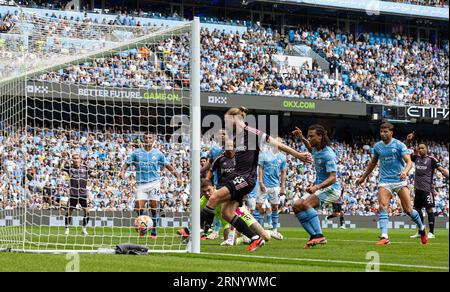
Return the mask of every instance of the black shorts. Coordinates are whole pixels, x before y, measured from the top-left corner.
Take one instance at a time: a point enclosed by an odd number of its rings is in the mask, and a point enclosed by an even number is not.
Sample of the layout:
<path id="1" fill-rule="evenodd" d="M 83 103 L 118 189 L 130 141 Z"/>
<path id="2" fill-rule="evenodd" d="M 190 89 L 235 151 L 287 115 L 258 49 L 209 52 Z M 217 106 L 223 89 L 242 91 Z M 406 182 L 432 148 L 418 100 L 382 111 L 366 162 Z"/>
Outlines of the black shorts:
<path id="1" fill-rule="evenodd" d="M 334 203 L 332 204 L 333 212 L 336 213 L 340 213 L 342 210 L 342 203 Z"/>
<path id="2" fill-rule="evenodd" d="M 71 209 L 75 209 L 78 204 L 79 203 L 82 208 L 88 208 L 87 197 L 70 197 L 69 200 L 69 208 Z"/>
<path id="3" fill-rule="evenodd" d="M 241 205 L 243 204 L 243 200 L 245 196 L 249 194 L 254 188 L 256 184 L 256 179 L 246 179 L 240 176 L 238 176 L 232 179 L 233 180 L 228 181 L 225 187 L 227 187 L 230 192 L 232 201 L 237 201 Z"/>
<path id="4" fill-rule="evenodd" d="M 435 201 L 434 196 L 432 192 L 427 192 L 419 190 L 415 190 L 414 207 L 415 209 L 430 208 L 434 207 L 435 205 Z"/>

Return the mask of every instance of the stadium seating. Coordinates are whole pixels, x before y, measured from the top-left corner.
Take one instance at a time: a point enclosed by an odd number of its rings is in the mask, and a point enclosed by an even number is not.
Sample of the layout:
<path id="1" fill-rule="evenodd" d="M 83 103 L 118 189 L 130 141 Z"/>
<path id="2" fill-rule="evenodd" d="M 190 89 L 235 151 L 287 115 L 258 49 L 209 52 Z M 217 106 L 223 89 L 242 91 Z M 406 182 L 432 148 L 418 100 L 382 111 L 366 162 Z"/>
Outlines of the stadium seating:
<path id="1" fill-rule="evenodd" d="M 449 47 L 448 43 L 441 47 L 425 42 L 418 43 L 404 35 L 390 35 L 378 32 L 362 33 L 359 39 L 324 26 L 317 29 L 304 28 L 284 34 L 252 25 L 240 33 L 222 33 L 218 25 L 225 26 L 216 18 L 204 17 L 203 20 L 210 23 L 212 29 L 202 28 L 202 41 L 204 45 L 202 53 L 202 80 L 201 89 L 205 91 L 264 95 L 287 96 L 295 98 L 304 98 L 367 102 L 393 104 L 415 104 L 448 107 L 448 59 Z M 103 77 L 98 68 L 91 68 L 89 64 L 84 65 L 90 73 L 89 80 L 82 79 L 73 67 L 66 69 L 57 80 L 75 83 L 162 89 L 159 81 L 155 82 L 155 76 L 169 73 L 149 69 L 149 63 L 145 60 L 135 66 L 140 70 L 139 75 L 132 71 L 126 81 L 114 72 Z M 339 76 L 335 76 L 334 72 L 328 73 L 315 64 L 310 68 L 302 68 L 298 69 L 286 67 L 279 71 L 273 65 L 272 54 L 286 54 L 286 48 L 290 43 L 289 38 L 296 43 L 308 45 L 332 63 L 338 63 Z M 161 60 L 163 69 L 169 67 L 178 72 L 187 70 L 184 66 L 187 56 L 179 56 L 183 61 L 176 64 L 171 64 L 172 57 Z M 126 57 L 114 58 L 106 63 L 113 64 L 121 63 L 124 68 L 137 61 L 135 54 L 131 53 Z M 64 26 L 69 21 L 51 11 L 48 15 L 56 15 L 47 20 L 54 26 Z M 0 27 L 12 23 L 17 16 L 10 14 L 2 16 Z M 95 19 L 82 15 L 76 22 L 100 22 L 100 17 Z M 119 14 L 111 24 L 123 24 L 124 14 Z M 172 84 L 164 89 L 179 88 L 180 84 Z M 178 54 L 184 50 L 179 47 L 173 54 Z M 217 52 L 226 52 L 225 56 L 219 56 Z"/>

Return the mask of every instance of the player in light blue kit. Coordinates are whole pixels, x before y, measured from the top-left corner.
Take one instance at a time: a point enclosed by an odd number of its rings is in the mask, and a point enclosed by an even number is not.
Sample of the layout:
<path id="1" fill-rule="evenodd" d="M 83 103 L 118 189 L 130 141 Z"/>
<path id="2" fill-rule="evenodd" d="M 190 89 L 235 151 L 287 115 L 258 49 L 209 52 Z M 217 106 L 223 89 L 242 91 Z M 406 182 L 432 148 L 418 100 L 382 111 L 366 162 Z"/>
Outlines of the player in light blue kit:
<path id="1" fill-rule="evenodd" d="M 280 194 L 285 193 L 285 189 L 287 166 L 286 156 L 273 147 L 261 153 L 259 157 L 259 167 L 258 174 L 259 187 L 257 191 L 256 205 L 256 209 L 259 210 L 259 216 L 255 217 L 263 227 L 263 218 L 265 211 L 263 205 L 267 199 L 270 204 L 272 212 L 270 213 L 273 228 L 270 235 L 275 239 L 282 240 L 283 236 L 278 231 L 279 215 L 278 210 L 280 202 Z M 277 138 L 280 143 L 282 142 L 281 138 Z"/>
<path id="2" fill-rule="evenodd" d="M 304 138 L 300 129 L 298 127 L 293 133 L 298 139 L 299 137 L 312 154 L 315 163 L 316 177 L 314 185 L 307 187 L 306 192 L 309 193 L 295 202 L 293 206 L 294 213 L 304 228 L 310 234 L 310 239 L 307 243 L 304 248 L 311 248 L 318 244 L 326 244 L 327 240 L 323 235 L 319 218 L 316 209 L 323 205 L 330 205 L 339 200 L 341 189 L 340 184 L 337 180 L 337 155 L 330 146 L 330 140 L 324 127 L 320 125 L 311 125 L 308 130 L 308 139 Z"/>
<path id="3" fill-rule="evenodd" d="M 360 179 L 357 180 L 356 185 L 359 186 L 364 184 L 367 178 L 372 172 L 380 160 L 379 171 L 378 199 L 380 208 L 379 211 L 379 224 L 381 231 L 381 237 L 377 244 L 380 245 L 387 245 L 391 243 L 388 236 L 388 227 L 389 221 L 387 208 L 388 208 L 390 199 L 396 194 L 399 196 L 404 212 L 409 215 L 419 228 L 422 243 L 426 244 L 428 241 L 427 233 L 423 224 L 417 211 L 412 208 L 411 197 L 407 179 L 412 166 L 412 162 L 410 156 L 410 151 L 406 145 L 393 137 L 394 126 L 389 123 L 382 123 L 380 130 L 381 141 L 375 144 L 373 151 L 373 157 L 369 164 L 367 169 Z"/>
<path id="4" fill-rule="evenodd" d="M 256 206 L 256 201 L 258 186 L 258 178 L 257 178 L 255 186 L 252 191 L 248 194 L 247 199 L 247 207 L 251 215 L 252 213 L 256 219 L 255 215 L 259 216 L 259 211 L 257 211 Z M 259 171 L 257 168 L 257 172 Z"/>
<path id="5" fill-rule="evenodd" d="M 156 238 L 157 234 L 157 225 L 159 217 L 159 209 L 161 182 L 160 172 L 162 168 L 165 168 L 171 172 L 177 179 L 177 185 L 181 187 L 182 183 L 180 174 L 176 172 L 174 168 L 159 149 L 154 148 L 154 138 L 153 134 L 145 134 L 143 138 L 143 147 L 133 152 L 127 162 L 123 165 L 121 177 L 125 178 L 125 173 L 129 166 L 135 166 L 137 186 L 136 191 L 136 205 L 135 209 L 139 216 L 142 215 L 148 215 L 148 211 L 145 204 L 149 202 L 149 205 L 154 227 L 151 233 L 151 238 Z"/>

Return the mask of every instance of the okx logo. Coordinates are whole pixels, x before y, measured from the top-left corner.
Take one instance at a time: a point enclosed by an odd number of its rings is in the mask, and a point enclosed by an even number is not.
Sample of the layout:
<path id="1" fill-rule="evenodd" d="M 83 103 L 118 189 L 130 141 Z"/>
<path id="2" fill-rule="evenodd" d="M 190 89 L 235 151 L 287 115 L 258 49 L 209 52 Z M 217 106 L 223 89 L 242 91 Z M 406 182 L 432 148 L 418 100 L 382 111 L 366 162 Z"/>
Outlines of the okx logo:
<path id="1" fill-rule="evenodd" d="M 208 96 L 208 103 L 211 104 L 228 104 L 228 101 L 226 96 Z"/>

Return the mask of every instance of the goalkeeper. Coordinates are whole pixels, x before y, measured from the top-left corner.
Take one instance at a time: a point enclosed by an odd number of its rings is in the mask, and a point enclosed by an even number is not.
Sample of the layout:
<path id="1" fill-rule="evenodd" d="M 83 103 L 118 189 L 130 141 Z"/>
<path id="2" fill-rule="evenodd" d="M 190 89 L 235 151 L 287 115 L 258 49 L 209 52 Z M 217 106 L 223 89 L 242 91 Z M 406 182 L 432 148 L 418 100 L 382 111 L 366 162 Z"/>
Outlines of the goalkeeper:
<path id="1" fill-rule="evenodd" d="M 208 201 L 210 196 L 215 190 L 214 186 L 211 180 L 207 179 L 202 179 L 201 182 L 201 190 L 202 196 L 200 200 L 200 204 L 201 208 L 205 207 Z M 221 215 L 221 205 L 218 205 L 215 210 L 215 216 L 220 222 L 222 227 L 223 225 L 224 227 L 224 235 L 225 239 L 227 238 L 229 229 L 230 228 L 230 224 L 223 219 Z M 183 239 L 189 238 L 190 232 L 188 228 L 183 228 L 177 231 L 178 234 L 183 236 Z M 207 233 L 203 232 L 200 239 L 204 240 L 208 239 Z"/>

